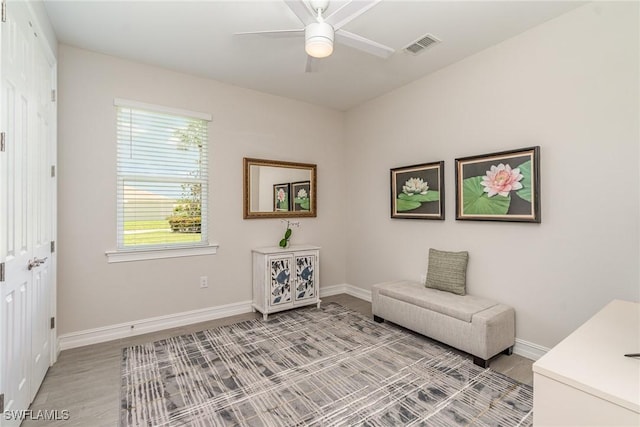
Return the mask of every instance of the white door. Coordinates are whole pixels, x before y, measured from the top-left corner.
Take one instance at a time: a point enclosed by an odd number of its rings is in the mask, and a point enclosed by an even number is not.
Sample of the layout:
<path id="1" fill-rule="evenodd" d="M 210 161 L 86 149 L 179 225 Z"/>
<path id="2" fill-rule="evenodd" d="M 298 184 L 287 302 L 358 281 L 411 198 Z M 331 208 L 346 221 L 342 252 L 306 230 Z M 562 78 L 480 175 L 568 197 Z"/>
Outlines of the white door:
<path id="1" fill-rule="evenodd" d="M 2 22 L 2 52 L 0 65 L 1 87 L 0 131 L 4 133 L 4 151 L 0 153 L 0 263 L 4 263 L 4 281 L 0 281 L 0 393 L 4 394 L 4 411 L 20 411 L 28 408 L 51 362 L 51 334 L 49 328 L 54 278 L 51 272 L 53 268 L 50 251 L 55 219 L 53 192 L 55 187 L 50 173 L 55 145 L 52 122 L 55 117 L 55 107 L 51 105 L 52 65 L 38 39 L 29 7 L 25 2 L 7 2 L 6 22 Z M 19 425 L 19 418 L 3 416 L 0 423 L 3 427 Z M 44 102 L 48 93 L 49 106 Z"/>
<path id="2" fill-rule="evenodd" d="M 32 284 L 31 299 L 32 305 L 31 328 L 31 388 L 30 401 L 33 399 L 50 365 L 51 359 L 51 338 L 50 327 L 52 287 L 55 281 L 53 275 L 51 247 L 55 216 L 53 208 L 55 188 L 51 170 L 55 138 L 53 122 L 55 115 L 55 105 L 52 101 L 53 74 L 52 66 L 40 50 L 36 49 L 33 66 L 34 75 L 32 89 L 34 109 L 34 122 L 32 128 L 34 138 L 29 141 L 34 149 L 30 164 L 33 170 L 30 176 L 33 180 L 29 198 L 32 204 L 32 222 L 30 226 L 33 231 L 32 243 L 33 247 L 33 260 L 39 260 L 32 270 Z"/>

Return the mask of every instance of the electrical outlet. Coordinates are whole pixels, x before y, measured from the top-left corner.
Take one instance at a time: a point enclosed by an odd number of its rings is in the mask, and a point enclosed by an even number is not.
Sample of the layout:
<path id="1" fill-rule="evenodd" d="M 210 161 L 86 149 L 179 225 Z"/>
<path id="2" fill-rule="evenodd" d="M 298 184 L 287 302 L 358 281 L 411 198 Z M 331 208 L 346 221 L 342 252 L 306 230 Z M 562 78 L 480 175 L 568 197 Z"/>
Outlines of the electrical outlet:
<path id="1" fill-rule="evenodd" d="M 421 284 L 425 284 L 426 282 L 426 276 L 427 278 L 426 274 L 424 274 L 420 276 L 420 282 Z"/>
<path id="2" fill-rule="evenodd" d="M 201 276 L 200 279 L 200 288 L 208 288 L 208 280 L 207 276 Z"/>

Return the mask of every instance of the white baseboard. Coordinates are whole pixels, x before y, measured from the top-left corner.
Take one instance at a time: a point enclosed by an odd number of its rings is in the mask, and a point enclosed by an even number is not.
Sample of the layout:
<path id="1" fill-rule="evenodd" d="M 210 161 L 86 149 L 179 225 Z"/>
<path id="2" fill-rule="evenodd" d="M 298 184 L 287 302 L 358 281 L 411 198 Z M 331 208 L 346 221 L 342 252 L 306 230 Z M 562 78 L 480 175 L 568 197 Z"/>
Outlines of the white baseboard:
<path id="1" fill-rule="evenodd" d="M 371 302 L 371 291 L 347 284 L 342 284 L 338 285 L 334 285 L 320 288 L 320 298 L 324 297 L 329 296 L 340 294 L 347 294 L 366 301 Z"/>
<path id="2" fill-rule="evenodd" d="M 246 301 L 226 305 L 156 317 L 65 334 L 58 337 L 57 348 L 57 353 L 64 350 L 143 334 L 222 318 L 252 312 L 252 301 Z M 371 291 L 347 284 L 340 284 L 320 288 L 320 298 L 341 294 L 347 294 L 366 301 L 371 302 Z M 536 361 L 551 349 L 520 339 L 516 338 L 514 353 Z"/>
<path id="3" fill-rule="evenodd" d="M 335 295 L 344 293 L 361 299 L 370 302 L 372 301 L 371 291 L 347 284 L 340 284 L 319 289 L 321 297 Z M 516 338 L 514 348 L 514 353 L 532 360 L 537 360 L 547 353 L 550 349 L 540 345 Z"/>
<path id="4" fill-rule="evenodd" d="M 513 352 L 519 355 L 535 361 L 545 355 L 550 349 L 543 346 L 520 339 L 516 338 Z"/>
<path id="5" fill-rule="evenodd" d="M 357 298 L 370 302 L 372 301 L 371 291 L 369 290 L 364 289 L 351 285 L 345 285 L 347 286 L 346 293 Z"/>
<path id="6" fill-rule="evenodd" d="M 320 287 L 320 298 L 346 293 L 346 284 L 341 284 L 339 285 L 334 285 L 330 286 Z"/>
<path id="7" fill-rule="evenodd" d="M 58 345 L 61 350 L 69 349 L 148 333 L 202 322 L 252 312 L 251 300 L 226 305 L 156 317 L 103 327 L 64 334 L 58 337 Z"/>
<path id="8" fill-rule="evenodd" d="M 162 316 L 102 327 L 64 334 L 58 337 L 58 351 L 100 343 L 163 330 L 221 318 L 252 312 L 252 301 L 243 302 Z M 319 288 L 321 297 L 345 293 L 371 302 L 370 292 L 347 284 L 342 284 Z"/>

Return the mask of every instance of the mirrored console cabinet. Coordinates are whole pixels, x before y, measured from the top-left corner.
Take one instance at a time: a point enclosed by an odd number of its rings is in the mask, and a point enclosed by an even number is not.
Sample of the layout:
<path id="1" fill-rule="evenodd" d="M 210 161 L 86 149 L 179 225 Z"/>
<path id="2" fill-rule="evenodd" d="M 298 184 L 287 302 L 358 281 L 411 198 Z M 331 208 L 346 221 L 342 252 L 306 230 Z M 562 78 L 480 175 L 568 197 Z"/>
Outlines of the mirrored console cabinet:
<path id="1" fill-rule="evenodd" d="M 268 314 L 297 307 L 315 304 L 320 308 L 319 289 L 319 247 L 308 245 L 299 245 L 286 248 L 276 247 L 257 248 L 252 250 L 253 274 L 253 310 L 261 312 L 265 321 Z"/>

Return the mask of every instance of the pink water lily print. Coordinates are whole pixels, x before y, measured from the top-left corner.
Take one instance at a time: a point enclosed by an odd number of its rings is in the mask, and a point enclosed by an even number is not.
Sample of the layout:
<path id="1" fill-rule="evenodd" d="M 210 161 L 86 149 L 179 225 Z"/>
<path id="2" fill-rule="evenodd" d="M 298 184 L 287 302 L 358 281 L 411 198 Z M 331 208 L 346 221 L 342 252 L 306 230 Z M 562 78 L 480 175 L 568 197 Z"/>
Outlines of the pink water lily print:
<path id="1" fill-rule="evenodd" d="M 290 200 L 289 202 L 290 186 L 288 182 L 283 184 L 278 184 L 274 185 L 274 211 L 290 211 Z"/>
<path id="2" fill-rule="evenodd" d="M 511 169 L 509 164 L 500 163 L 498 166 L 492 165 L 489 171 L 487 171 L 480 184 L 484 187 L 484 192 L 488 193 L 487 196 L 491 197 L 497 194 L 505 197 L 513 190 L 519 190 L 523 188 L 523 186 L 520 182 L 524 177 L 520 172 L 520 168 Z"/>
<path id="3" fill-rule="evenodd" d="M 540 223 L 539 164 L 539 146 L 466 157 L 456 159 L 456 219 L 499 221 L 534 222 Z"/>

